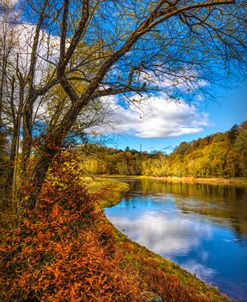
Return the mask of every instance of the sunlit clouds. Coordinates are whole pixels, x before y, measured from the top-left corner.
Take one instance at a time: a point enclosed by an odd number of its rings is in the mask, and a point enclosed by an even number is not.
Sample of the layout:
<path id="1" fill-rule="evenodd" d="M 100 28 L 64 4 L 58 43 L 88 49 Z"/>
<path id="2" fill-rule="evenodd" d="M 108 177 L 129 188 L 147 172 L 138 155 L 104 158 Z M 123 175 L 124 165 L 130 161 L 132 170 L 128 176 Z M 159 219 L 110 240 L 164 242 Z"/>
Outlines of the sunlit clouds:
<path id="1" fill-rule="evenodd" d="M 198 112 L 196 106 L 187 104 L 186 102 L 182 100 L 178 102 L 168 100 L 160 96 L 146 98 L 144 102 L 132 102 L 126 107 L 119 104 L 115 98 L 108 98 L 106 104 L 112 108 L 111 120 L 108 122 L 111 124 L 103 129 L 96 129 L 96 131 L 108 133 L 116 132 L 127 135 L 144 138 L 156 138 L 177 137 L 186 134 L 198 133 L 202 131 L 205 126 L 209 125 L 208 116 L 205 112 Z"/>

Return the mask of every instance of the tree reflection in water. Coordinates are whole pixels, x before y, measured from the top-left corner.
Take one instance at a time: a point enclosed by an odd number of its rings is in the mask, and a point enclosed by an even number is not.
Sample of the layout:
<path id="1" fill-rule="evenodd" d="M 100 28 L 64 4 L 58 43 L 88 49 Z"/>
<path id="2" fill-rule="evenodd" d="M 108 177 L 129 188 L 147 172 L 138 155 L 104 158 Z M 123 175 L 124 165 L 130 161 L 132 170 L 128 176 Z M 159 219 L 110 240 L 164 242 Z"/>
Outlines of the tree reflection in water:
<path id="1" fill-rule="evenodd" d="M 195 184 L 175 183 L 168 183 L 163 181 L 143 179 L 139 181 L 130 181 L 130 190 L 125 197 L 127 201 L 130 198 L 131 192 L 138 192 L 145 196 L 149 194 L 160 195 L 172 194 L 178 208 L 185 212 L 195 212 L 213 218 L 215 222 L 226 224 L 224 223 L 229 223 L 236 233 L 236 236 L 245 243 L 244 237 L 247 236 L 247 186 L 223 185 Z"/>

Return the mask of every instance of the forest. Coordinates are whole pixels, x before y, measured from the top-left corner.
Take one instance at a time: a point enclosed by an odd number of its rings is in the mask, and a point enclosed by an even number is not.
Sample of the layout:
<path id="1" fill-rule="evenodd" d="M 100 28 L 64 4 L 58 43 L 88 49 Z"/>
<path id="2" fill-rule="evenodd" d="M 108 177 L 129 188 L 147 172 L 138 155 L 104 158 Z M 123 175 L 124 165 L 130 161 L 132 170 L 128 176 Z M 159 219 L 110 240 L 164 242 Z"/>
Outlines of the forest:
<path id="1" fill-rule="evenodd" d="M 235 126 L 223 133 L 218 133 L 199 139 L 193 141 L 189 143 L 183 142 L 169 155 L 164 154 L 158 151 L 151 153 L 143 152 L 139 152 L 128 147 L 124 151 L 120 150 L 116 150 L 97 145 L 84 145 L 78 148 L 81 153 L 82 162 L 88 174 L 106 174 L 133 175 L 170 176 L 183 177 L 187 176 L 200 177 L 247 177 L 247 121 Z"/>

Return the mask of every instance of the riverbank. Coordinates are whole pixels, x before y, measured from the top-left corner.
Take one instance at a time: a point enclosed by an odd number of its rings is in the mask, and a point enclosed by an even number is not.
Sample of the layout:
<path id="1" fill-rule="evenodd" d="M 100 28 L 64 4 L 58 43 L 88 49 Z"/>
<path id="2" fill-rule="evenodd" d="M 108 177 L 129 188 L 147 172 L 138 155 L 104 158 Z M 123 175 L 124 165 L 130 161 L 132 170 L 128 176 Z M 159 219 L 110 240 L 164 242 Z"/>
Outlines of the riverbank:
<path id="1" fill-rule="evenodd" d="M 186 177 L 167 177 L 149 176 L 141 175 L 143 176 L 131 175 L 102 175 L 103 178 L 128 178 L 147 179 L 151 179 L 160 180 L 165 182 L 176 183 L 200 184 L 225 185 L 242 185 L 246 186 L 247 184 L 247 178 L 216 178 L 214 177 L 210 178 L 206 178 Z"/>
<path id="2" fill-rule="evenodd" d="M 171 261 L 160 256 L 152 252 L 146 248 L 132 241 L 114 227 L 104 215 L 105 223 L 110 226 L 116 239 L 115 245 L 121 256 L 123 262 L 128 266 L 132 267 L 138 275 L 142 276 L 142 282 L 148 286 L 146 290 L 161 297 L 164 301 L 231 301 L 228 297 L 219 293 L 218 289 L 211 287 L 190 273 Z M 127 190 L 126 184 L 119 181 L 99 178 L 98 180 L 99 184 L 95 184 L 91 185 L 92 192 L 95 192 L 95 188 L 101 188 L 105 193 L 99 201 L 98 203 L 99 209 L 116 205 L 121 200 L 122 192 Z M 144 300 L 148 302 L 152 300 Z"/>
<path id="3" fill-rule="evenodd" d="M 122 192 L 127 190 L 127 185 L 117 181 L 106 179 L 83 180 L 83 184 L 77 182 L 75 177 L 76 169 L 69 175 L 69 167 L 58 172 L 56 178 L 52 177 L 46 183 L 42 191 L 39 202 L 35 211 L 29 212 L 20 220 L 18 228 L 6 233 L 0 250 L 1 254 L 0 279 L 0 301 L 61 301 L 65 299 L 69 301 L 108 301 L 139 302 L 162 301 L 185 301 L 200 302 L 219 301 L 226 302 L 231 300 L 220 294 L 218 290 L 209 286 L 175 264 L 131 241 L 116 229 L 106 218 L 102 209 L 107 206 L 112 206 L 120 201 Z"/>
<path id="4" fill-rule="evenodd" d="M 144 178 L 155 179 L 162 180 L 167 182 L 182 183 L 200 184 L 204 184 L 227 185 L 247 185 L 247 178 L 206 178 L 186 177 L 148 177 L 144 176 Z"/>

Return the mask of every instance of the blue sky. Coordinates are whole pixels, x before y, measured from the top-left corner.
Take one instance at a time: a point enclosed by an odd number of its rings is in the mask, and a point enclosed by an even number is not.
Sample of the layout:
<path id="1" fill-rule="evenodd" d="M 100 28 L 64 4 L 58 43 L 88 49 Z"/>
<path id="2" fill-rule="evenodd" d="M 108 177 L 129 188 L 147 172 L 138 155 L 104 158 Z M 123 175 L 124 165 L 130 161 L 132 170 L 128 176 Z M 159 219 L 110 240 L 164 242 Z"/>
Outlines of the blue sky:
<path id="1" fill-rule="evenodd" d="M 222 132 L 227 130 L 235 124 L 239 124 L 247 119 L 247 80 L 237 83 L 233 89 L 220 88 L 214 89 L 213 94 L 219 96 L 213 101 L 203 101 L 195 110 L 198 115 L 203 114 L 202 119 L 205 113 L 207 116 L 207 122 L 201 126 L 199 131 L 197 133 L 183 134 L 173 137 L 138 137 L 138 135 L 129 135 L 128 133 L 115 135 L 111 138 L 107 144 L 109 146 L 120 149 L 124 149 L 128 146 L 133 149 L 140 150 L 140 144 L 143 151 L 161 150 L 167 153 L 171 152 L 173 149 L 183 141 L 189 142 L 195 139 L 209 135 L 218 132 Z"/>
<path id="2" fill-rule="evenodd" d="M 134 98 L 129 97 L 131 101 L 126 107 L 122 105 L 117 97 L 110 97 L 105 103 L 105 107 L 110 109 L 109 119 L 111 127 L 98 127 L 102 130 L 100 134 L 108 135 L 107 145 L 115 148 L 124 149 L 128 146 L 134 149 L 146 151 L 159 150 L 169 153 L 183 141 L 189 142 L 200 137 L 204 137 L 219 131 L 225 131 L 235 124 L 239 124 L 247 119 L 247 81 L 238 83 L 238 87 L 230 90 L 226 90 L 222 88 L 214 88 L 210 91 L 212 95 L 218 95 L 219 97 L 213 101 L 206 102 L 200 94 L 202 89 L 196 89 L 190 93 L 184 80 L 177 83 L 177 87 L 182 96 L 181 101 L 176 103 L 170 101 L 163 95 L 155 95 L 139 104 L 135 105 L 133 103 Z M 158 73 L 165 91 L 169 91 L 169 87 L 174 87 L 174 81 L 181 76 L 188 76 L 192 78 L 198 78 L 198 88 L 210 88 L 209 83 L 201 75 L 204 70 L 205 78 L 210 80 L 211 74 L 207 69 L 203 69 L 204 63 L 202 55 L 199 60 L 201 64 L 199 70 L 192 70 L 185 65 L 177 66 L 184 68 L 180 76 L 175 72 L 174 79 L 166 76 L 162 77 L 163 72 Z M 148 50 L 139 57 L 137 48 L 137 54 L 133 50 L 128 55 L 125 63 L 129 66 L 126 62 L 131 62 L 131 56 L 134 63 L 136 58 L 143 59 L 146 65 Z M 115 69 L 119 68 L 119 74 L 114 69 L 112 73 L 113 77 L 120 75 L 124 78 L 124 70 L 115 65 Z M 189 106 L 185 100 L 194 99 L 197 106 Z M 228 82 L 236 86 L 237 78 L 232 76 Z M 140 76 L 141 81 L 148 82 L 150 77 L 144 78 L 142 73 Z M 222 68 L 213 59 L 214 69 Z M 188 61 L 193 61 L 193 50 L 191 56 Z M 19 0 L 12 0 L 12 3 L 17 3 Z M 157 79 L 153 77 L 154 83 L 157 83 Z M 104 24 L 103 29 L 109 29 Z M 24 14 L 23 19 L 28 18 Z M 156 46 L 164 47 L 161 44 Z M 179 51 L 178 54 L 185 53 Z M 114 33 L 114 26 L 112 30 Z"/>

